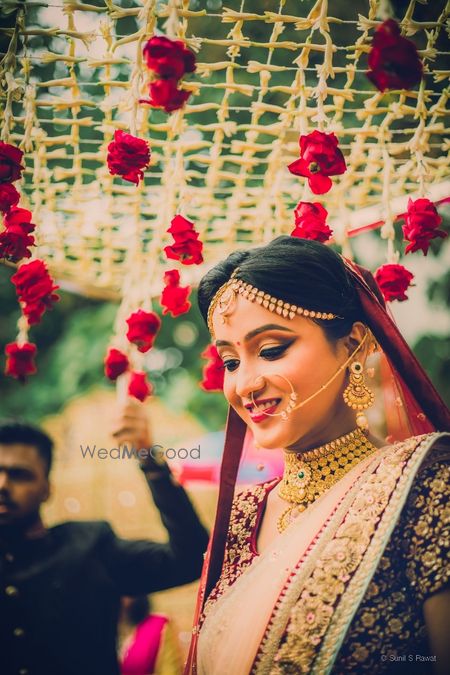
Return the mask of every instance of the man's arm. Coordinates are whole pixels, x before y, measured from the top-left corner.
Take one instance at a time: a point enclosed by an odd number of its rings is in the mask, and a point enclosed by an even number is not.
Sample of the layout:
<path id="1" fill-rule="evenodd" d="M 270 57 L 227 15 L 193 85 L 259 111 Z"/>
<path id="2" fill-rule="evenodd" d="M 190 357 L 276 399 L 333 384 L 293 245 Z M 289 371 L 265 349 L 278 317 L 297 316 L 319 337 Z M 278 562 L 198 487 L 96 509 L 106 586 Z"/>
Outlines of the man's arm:
<path id="1" fill-rule="evenodd" d="M 129 594 L 150 593 L 194 581 L 200 576 L 203 562 L 203 554 L 208 544 L 208 533 L 200 522 L 196 513 L 185 491 L 174 479 L 166 463 L 156 461 L 151 456 L 141 461 L 141 467 L 147 480 L 154 502 L 159 511 L 163 523 L 168 532 L 169 542 L 163 543 L 141 540 L 130 541 L 118 538 L 109 526 L 105 528 L 102 540 L 102 552 L 109 570 L 122 595 Z M 118 417 L 114 437 L 119 444 L 126 443 L 137 449 L 152 447 L 151 431 L 144 407 L 130 402 L 123 408 Z"/>

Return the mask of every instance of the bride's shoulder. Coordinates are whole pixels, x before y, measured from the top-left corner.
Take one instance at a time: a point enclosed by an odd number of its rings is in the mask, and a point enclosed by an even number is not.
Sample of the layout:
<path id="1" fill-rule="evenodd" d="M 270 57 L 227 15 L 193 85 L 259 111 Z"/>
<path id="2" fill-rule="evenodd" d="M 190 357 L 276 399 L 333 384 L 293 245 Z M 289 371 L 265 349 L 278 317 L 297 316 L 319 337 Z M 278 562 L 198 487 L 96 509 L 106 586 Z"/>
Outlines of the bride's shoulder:
<path id="1" fill-rule="evenodd" d="M 420 469 L 422 469 L 430 464 L 440 460 L 447 461 L 450 459 L 450 433 L 444 432 L 432 432 L 424 434 L 413 436 L 384 447 L 381 451 L 385 458 L 396 459 L 402 462 L 406 461 L 414 457 L 422 457 Z"/>
<path id="2" fill-rule="evenodd" d="M 280 478 L 274 478 L 274 479 L 255 484 L 240 486 L 235 495 L 233 503 L 233 509 L 238 509 L 244 505 L 254 504 L 256 507 L 260 502 L 264 500 L 272 488 L 279 482 Z"/>
<path id="3" fill-rule="evenodd" d="M 239 486 L 236 492 L 235 499 L 245 495 L 264 493 L 268 492 L 274 486 L 280 481 L 280 477 L 276 477 L 259 483 L 246 484 Z"/>

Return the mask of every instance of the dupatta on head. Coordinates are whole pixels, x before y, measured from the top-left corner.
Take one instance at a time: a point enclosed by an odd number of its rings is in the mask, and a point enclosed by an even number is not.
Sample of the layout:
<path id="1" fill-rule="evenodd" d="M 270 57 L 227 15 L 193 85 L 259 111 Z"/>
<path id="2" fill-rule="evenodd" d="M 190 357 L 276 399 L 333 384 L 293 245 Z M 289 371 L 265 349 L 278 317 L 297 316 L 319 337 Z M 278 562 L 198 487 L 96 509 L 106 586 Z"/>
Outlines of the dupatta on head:
<path id="1" fill-rule="evenodd" d="M 450 430 L 450 412 L 406 342 L 387 310 L 381 293 L 371 272 L 344 258 L 346 269 L 356 288 L 365 317 L 365 322 L 381 348 L 378 358 L 384 402 L 385 426 L 389 443 L 436 430 L 443 431 Z M 225 442 L 220 477 L 218 503 L 215 522 L 205 559 L 197 602 L 192 640 L 185 673 L 196 673 L 196 651 L 198 624 L 206 599 L 218 580 L 221 573 L 236 482 L 247 426 L 235 411 L 230 406 L 226 427 Z"/>

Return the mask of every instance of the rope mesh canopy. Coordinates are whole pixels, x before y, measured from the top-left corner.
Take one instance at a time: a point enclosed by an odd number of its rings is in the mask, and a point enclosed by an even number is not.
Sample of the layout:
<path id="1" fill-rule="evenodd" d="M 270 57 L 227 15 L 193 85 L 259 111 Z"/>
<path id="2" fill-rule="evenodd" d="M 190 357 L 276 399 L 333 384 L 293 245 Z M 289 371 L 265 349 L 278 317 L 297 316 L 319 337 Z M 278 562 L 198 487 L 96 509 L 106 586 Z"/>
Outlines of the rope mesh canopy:
<path id="1" fill-rule="evenodd" d="M 397 18 L 404 36 L 414 41 L 424 68 L 423 79 L 414 89 L 379 92 L 366 77 L 367 57 L 376 27 L 387 17 L 388 3 L 375 0 L 356 0 L 352 2 L 248 0 L 223 4 L 218 0 L 156 0 L 40 1 L 3 0 L 3 13 L 16 13 L 14 26 L 2 29 L 10 44 L 1 64 L 2 140 L 22 148 L 26 165 L 20 207 L 29 205 L 36 223 L 36 256 L 44 258 L 58 283 L 76 284 L 76 289 L 105 298 L 131 296 L 130 305 L 161 291 L 163 270 L 172 265 L 162 251 L 173 240 L 166 230 L 177 213 L 193 221 L 203 243 L 206 267 L 235 249 L 262 244 L 293 230 L 293 209 L 299 200 L 319 201 L 327 210 L 336 241 L 348 249 L 348 235 L 382 219 L 382 234 L 393 257 L 394 219 L 406 210 L 408 197 L 426 196 L 435 202 L 449 195 L 449 140 L 445 138 L 448 95 L 448 38 L 444 29 L 448 14 L 445 1 L 410 2 Z M 141 54 L 146 41 L 155 34 L 183 40 L 197 56 L 197 70 L 183 79 L 183 87 L 193 92 L 185 107 L 170 114 L 139 102 L 147 97 L 151 75 Z M 317 130 L 336 133 L 348 170 L 333 180 L 333 188 L 325 195 L 311 195 L 306 179 L 293 176 L 286 167 L 299 156 L 298 136 Z M 153 157 L 139 187 L 109 174 L 106 162 L 107 148 L 117 128 L 149 141 Z M 195 283 L 205 271 L 205 265 L 183 267 L 183 281 Z"/>

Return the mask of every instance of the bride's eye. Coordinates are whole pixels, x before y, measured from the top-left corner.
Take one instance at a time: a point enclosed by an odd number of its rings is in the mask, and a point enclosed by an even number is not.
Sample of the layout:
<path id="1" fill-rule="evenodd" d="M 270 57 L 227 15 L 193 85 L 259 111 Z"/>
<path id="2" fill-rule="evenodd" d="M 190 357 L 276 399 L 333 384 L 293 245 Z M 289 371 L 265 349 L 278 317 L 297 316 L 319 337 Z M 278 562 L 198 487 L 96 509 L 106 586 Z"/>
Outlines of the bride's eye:
<path id="1" fill-rule="evenodd" d="M 237 359 L 229 359 L 223 361 L 223 365 L 219 368 L 226 369 L 230 372 L 235 371 L 239 364 L 239 362 Z"/>
<path id="2" fill-rule="evenodd" d="M 282 356 L 282 355 L 293 342 L 290 342 L 285 344 L 263 349 L 260 352 L 259 356 L 260 356 L 267 360 L 274 360 Z"/>

